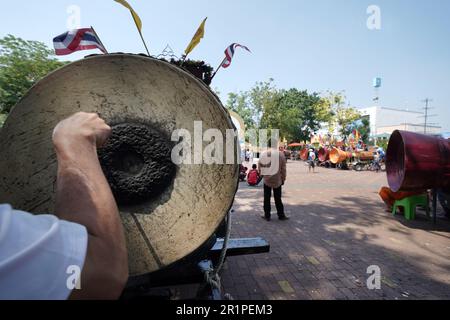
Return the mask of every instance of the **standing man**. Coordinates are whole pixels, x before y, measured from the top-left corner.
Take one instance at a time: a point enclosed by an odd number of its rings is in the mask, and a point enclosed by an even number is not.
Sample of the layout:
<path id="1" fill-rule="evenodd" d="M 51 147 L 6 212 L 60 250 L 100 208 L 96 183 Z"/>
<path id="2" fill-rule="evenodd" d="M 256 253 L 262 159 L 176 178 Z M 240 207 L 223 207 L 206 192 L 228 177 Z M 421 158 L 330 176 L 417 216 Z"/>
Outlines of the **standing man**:
<path id="1" fill-rule="evenodd" d="M 247 149 L 245 155 L 245 161 L 248 162 L 250 161 L 250 151 L 251 150 Z"/>
<path id="2" fill-rule="evenodd" d="M 310 148 L 308 154 L 308 163 L 309 173 L 311 172 L 311 168 L 314 174 L 315 172 L 315 166 L 316 154 L 314 149 L 312 148 Z"/>
<path id="3" fill-rule="evenodd" d="M 271 218 L 271 200 L 272 190 L 273 190 L 277 212 L 279 220 L 288 220 L 289 218 L 285 215 L 284 208 L 282 201 L 282 187 L 286 180 L 286 159 L 283 153 L 276 149 L 276 145 L 272 143 L 272 147 L 261 155 L 261 158 L 258 164 L 258 170 L 264 181 L 264 215 L 262 218 L 270 222 Z"/>

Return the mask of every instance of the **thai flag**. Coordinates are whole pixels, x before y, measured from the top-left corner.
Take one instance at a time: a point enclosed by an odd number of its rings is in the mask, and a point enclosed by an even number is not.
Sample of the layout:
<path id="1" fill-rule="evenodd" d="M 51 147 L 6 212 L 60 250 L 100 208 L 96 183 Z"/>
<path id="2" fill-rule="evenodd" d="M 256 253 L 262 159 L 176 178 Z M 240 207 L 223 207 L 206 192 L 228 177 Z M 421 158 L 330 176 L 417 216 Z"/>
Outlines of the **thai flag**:
<path id="1" fill-rule="evenodd" d="M 249 52 L 251 52 L 250 49 L 245 46 L 236 43 L 232 43 L 225 51 L 225 58 L 222 64 L 223 69 L 224 68 L 228 68 L 231 64 L 235 51 L 235 49 L 239 47 L 244 49 L 248 51 Z"/>
<path id="2" fill-rule="evenodd" d="M 104 53 L 108 53 L 92 28 L 83 28 L 69 31 L 56 37 L 55 37 L 53 41 L 56 55 L 67 55 L 72 53 L 76 51 L 84 50 L 99 49 Z"/>

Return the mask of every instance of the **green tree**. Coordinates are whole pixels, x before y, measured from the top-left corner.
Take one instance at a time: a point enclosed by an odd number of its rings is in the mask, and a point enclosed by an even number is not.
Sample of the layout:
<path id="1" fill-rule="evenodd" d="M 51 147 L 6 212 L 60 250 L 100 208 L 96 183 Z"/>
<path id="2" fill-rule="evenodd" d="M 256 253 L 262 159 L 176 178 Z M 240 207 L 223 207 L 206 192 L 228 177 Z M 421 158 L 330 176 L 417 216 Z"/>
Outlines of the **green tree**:
<path id="1" fill-rule="evenodd" d="M 275 105 L 279 95 L 279 91 L 277 89 L 274 84 L 274 79 L 270 78 L 268 81 L 262 82 L 257 82 L 248 92 L 250 107 L 252 108 L 255 115 L 255 121 L 258 128 L 261 128 L 262 123 L 262 119 L 267 111 L 268 110 L 272 110 Z"/>
<path id="2" fill-rule="evenodd" d="M 317 116 L 320 122 L 326 123 L 330 123 L 335 115 L 334 112 L 334 100 L 332 100 L 325 98 L 320 98 L 319 102 L 315 105 L 316 109 Z"/>
<path id="3" fill-rule="evenodd" d="M 55 59 L 53 51 L 47 48 L 45 44 L 35 41 L 27 41 L 10 35 L 0 39 L 0 113 L 8 114 L 11 109 L 37 81 L 49 73 L 65 64 Z"/>
<path id="4" fill-rule="evenodd" d="M 247 128 L 274 129 L 280 129 L 280 138 L 296 142 L 309 140 L 311 135 L 319 130 L 321 123 L 331 121 L 334 114 L 333 109 L 335 104 L 325 99 L 321 99 L 317 93 L 309 93 L 305 90 L 302 91 L 294 88 L 287 90 L 279 90 L 275 87 L 273 78 L 263 82 L 257 82 L 249 91 L 237 93 L 231 93 L 228 95 L 227 108 L 236 112 L 243 118 Z"/>
<path id="5" fill-rule="evenodd" d="M 359 111 L 351 107 L 345 107 L 341 106 L 336 109 L 335 114 L 335 120 L 339 128 L 339 129 L 341 136 L 345 137 L 351 134 L 353 130 L 354 126 L 354 122 L 360 119 L 361 119 L 361 115 Z"/>
<path id="6" fill-rule="evenodd" d="M 347 137 L 356 127 L 355 122 L 362 119 L 362 116 L 360 112 L 354 108 L 346 105 L 346 98 L 343 92 L 336 92 L 328 91 L 325 96 L 321 97 L 322 102 L 320 103 L 322 111 L 325 116 L 323 119 L 328 123 L 328 128 L 331 133 L 337 130 L 342 137 Z M 325 115 L 328 111 L 328 116 Z M 361 127 L 363 130 L 365 128 Z"/>
<path id="7" fill-rule="evenodd" d="M 273 84 L 273 79 L 269 79 L 269 81 L 263 82 L 258 82 L 248 91 L 236 93 L 229 93 L 226 105 L 227 108 L 239 114 L 243 119 L 248 129 L 249 128 L 261 128 L 261 121 L 265 111 L 272 108 L 278 95 L 278 91 Z"/>
<path id="8" fill-rule="evenodd" d="M 283 90 L 279 92 L 274 104 L 264 110 L 262 123 L 269 128 L 275 128 L 280 129 L 280 136 L 290 142 L 297 141 L 306 141 L 310 139 L 311 134 L 315 133 L 320 127 L 320 122 L 323 121 L 321 113 L 320 98 L 317 93 L 310 94 L 305 90 L 301 91 L 297 89 L 293 88 L 288 90 Z"/>
<path id="9" fill-rule="evenodd" d="M 370 139 L 371 130 L 370 129 L 370 121 L 368 117 L 363 117 L 361 120 L 361 125 L 357 127 L 357 128 L 361 135 L 361 137 L 364 143 L 368 144 Z"/>
<path id="10" fill-rule="evenodd" d="M 361 140 L 366 144 L 368 144 L 370 139 L 370 121 L 368 117 L 363 117 L 356 120 L 356 121 L 349 125 L 348 130 L 349 132 L 353 132 L 353 130 L 358 130 L 359 134 L 360 132 Z"/>
<path id="11" fill-rule="evenodd" d="M 1 129 L 6 119 L 6 114 L 1 114 L 0 112 L 0 129 Z"/>
<path id="12" fill-rule="evenodd" d="M 255 116 L 256 116 L 254 111 L 251 107 L 248 101 L 248 94 L 245 92 L 241 92 L 239 93 L 228 93 L 228 99 L 226 105 L 228 109 L 233 111 L 240 115 L 244 121 L 247 129 L 255 128 Z"/>

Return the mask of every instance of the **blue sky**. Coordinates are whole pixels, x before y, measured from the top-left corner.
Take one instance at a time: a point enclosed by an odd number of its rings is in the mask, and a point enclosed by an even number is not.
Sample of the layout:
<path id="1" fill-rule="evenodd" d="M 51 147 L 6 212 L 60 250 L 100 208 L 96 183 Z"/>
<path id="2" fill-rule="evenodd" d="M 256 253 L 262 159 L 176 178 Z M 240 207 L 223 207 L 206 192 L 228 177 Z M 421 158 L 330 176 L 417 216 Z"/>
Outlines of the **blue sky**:
<path id="1" fill-rule="evenodd" d="M 230 69 L 220 71 L 212 85 L 220 91 L 223 99 L 229 91 L 248 90 L 255 82 L 274 78 L 278 88 L 294 87 L 320 92 L 328 90 L 339 91 L 345 90 L 349 102 L 356 107 L 372 106 L 373 91 L 372 80 L 375 76 L 382 76 L 381 103 L 386 106 L 419 110 L 423 105 L 421 101 L 427 97 L 433 98 L 433 114 L 440 115 L 430 121 L 440 123 L 446 131 L 450 131 L 450 1 L 446 0 L 277 0 L 235 0 L 221 1 L 211 0 L 171 1 L 129 0 L 142 19 L 144 36 L 148 43 L 152 55 L 158 55 L 168 43 L 178 55 L 182 53 L 203 18 L 208 17 L 205 37 L 192 54 L 192 58 L 205 60 L 215 67 L 222 61 L 224 49 L 232 42 L 242 43 L 252 49 L 252 54 L 242 51 L 238 51 Z M 112 0 L 52 0 L 30 1 L 21 0 L 9 1 L 0 0 L 0 37 L 10 33 L 28 40 L 40 40 L 51 46 L 53 37 L 66 31 L 69 15 L 66 11 L 70 5 L 78 5 L 81 10 L 81 26 L 95 26 L 109 52 L 121 52 L 142 53 L 144 49 L 128 11 Z M 369 30 L 365 24 L 369 16 L 366 12 L 368 5 L 378 5 L 381 10 L 381 30 Z M 90 53 L 85 52 L 63 57 L 67 60 L 77 60 Z"/>

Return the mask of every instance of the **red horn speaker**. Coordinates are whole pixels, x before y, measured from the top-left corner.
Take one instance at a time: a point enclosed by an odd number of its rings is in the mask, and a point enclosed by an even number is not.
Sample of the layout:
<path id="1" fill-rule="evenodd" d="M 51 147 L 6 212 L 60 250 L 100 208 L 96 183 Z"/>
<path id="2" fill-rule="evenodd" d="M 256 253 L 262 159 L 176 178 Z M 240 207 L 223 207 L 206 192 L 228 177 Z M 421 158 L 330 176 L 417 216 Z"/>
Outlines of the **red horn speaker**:
<path id="1" fill-rule="evenodd" d="M 318 153 L 318 157 L 321 162 L 325 162 L 329 160 L 330 156 L 330 150 L 327 148 L 321 147 Z"/>
<path id="2" fill-rule="evenodd" d="M 432 189 L 437 188 L 450 189 L 450 141 L 442 138 L 404 131 L 394 131 L 390 139 L 386 157 L 387 176 L 390 188 L 395 192 L 400 191 L 410 191 Z"/>

